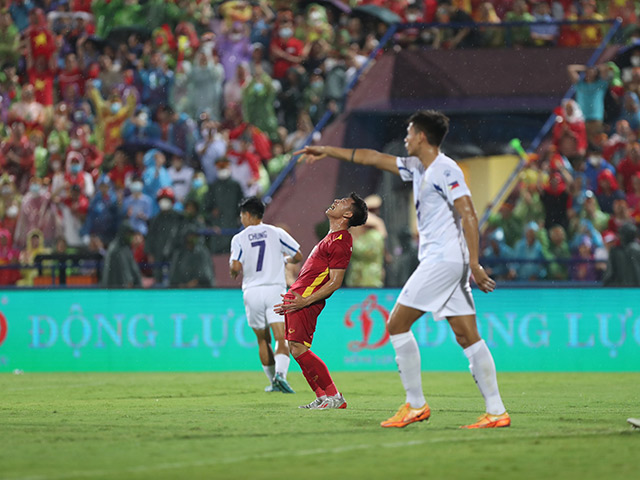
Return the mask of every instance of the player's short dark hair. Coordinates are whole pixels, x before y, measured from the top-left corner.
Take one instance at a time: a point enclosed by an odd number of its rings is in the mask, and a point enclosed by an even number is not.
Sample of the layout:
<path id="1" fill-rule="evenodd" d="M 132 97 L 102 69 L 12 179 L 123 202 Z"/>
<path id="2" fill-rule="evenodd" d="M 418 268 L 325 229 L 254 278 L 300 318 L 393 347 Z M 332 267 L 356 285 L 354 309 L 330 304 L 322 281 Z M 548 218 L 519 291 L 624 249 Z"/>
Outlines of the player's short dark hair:
<path id="1" fill-rule="evenodd" d="M 349 221 L 349 227 L 363 225 L 367 221 L 368 215 L 368 208 L 363 198 L 353 191 L 350 195 L 350 198 L 354 200 L 351 209 L 353 214 Z"/>
<path id="2" fill-rule="evenodd" d="M 413 124 L 414 129 L 425 134 L 427 140 L 431 145 L 439 147 L 447 134 L 449 129 L 449 118 L 441 112 L 433 110 L 423 110 L 415 113 L 409 118 L 408 122 Z"/>
<path id="3" fill-rule="evenodd" d="M 253 196 L 243 199 L 239 205 L 240 212 L 245 212 L 259 219 L 263 218 L 265 207 L 264 203 L 258 198 Z"/>

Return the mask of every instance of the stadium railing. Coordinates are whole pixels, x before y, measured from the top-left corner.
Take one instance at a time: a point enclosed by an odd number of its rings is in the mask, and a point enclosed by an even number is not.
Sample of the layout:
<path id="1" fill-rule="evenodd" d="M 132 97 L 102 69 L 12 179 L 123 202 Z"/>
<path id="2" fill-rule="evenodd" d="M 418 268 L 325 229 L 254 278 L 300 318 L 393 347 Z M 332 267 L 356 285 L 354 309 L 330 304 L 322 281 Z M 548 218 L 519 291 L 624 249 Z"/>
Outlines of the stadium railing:
<path id="1" fill-rule="evenodd" d="M 100 254 L 91 253 L 87 254 L 64 254 L 38 255 L 34 264 L 29 265 L 19 264 L 8 264 L 0 265 L 0 271 L 11 270 L 21 272 L 37 270 L 37 275 L 32 278 L 33 286 L 9 284 L 5 285 L 0 284 L 0 288 L 42 287 L 46 288 L 67 287 L 72 286 L 76 288 L 93 288 L 100 287 L 101 273 L 103 269 L 104 259 Z M 493 257 L 485 257 L 480 259 L 481 263 L 487 268 L 506 265 L 517 271 L 520 265 L 537 264 L 546 267 L 553 264 L 560 264 L 566 267 L 570 275 L 579 265 L 601 266 L 600 272 L 605 271 L 601 268 L 606 264 L 606 260 L 590 259 L 540 259 L 510 258 L 500 259 Z M 542 278 L 537 280 L 500 280 L 500 286 L 521 286 L 526 283 L 539 287 L 552 282 L 555 286 L 559 283 L 570 282 L 575 285 L 588 286 L 602 286 L 601 280 L 553 280 Z M 169 262 L 157 262 L 151 263 L 143 262 L 138 264 L 141 271 L 153 273 L 144 277 L 151 278 L 156 269 L 162 269 L 164 278 L 160 284 L 154 284 L 152 288 L 167 288 L 168 282 L 167 274 Z"/>

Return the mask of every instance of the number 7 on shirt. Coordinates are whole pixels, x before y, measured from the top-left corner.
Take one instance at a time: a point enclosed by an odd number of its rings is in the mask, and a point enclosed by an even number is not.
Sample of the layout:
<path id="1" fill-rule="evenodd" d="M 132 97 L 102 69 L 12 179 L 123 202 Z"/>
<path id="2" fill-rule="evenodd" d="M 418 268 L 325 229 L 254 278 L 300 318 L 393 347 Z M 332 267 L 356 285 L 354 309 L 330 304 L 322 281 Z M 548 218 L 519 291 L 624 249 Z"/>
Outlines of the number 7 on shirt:
<path id="1" fill-rule="evenodd" d="M 266 246 L 266 242 L 264 240 L 260 240 L 251 243 L 252 248 L 253 247 L 257 247 L 259 248 L 257 265 L 256 270 L 258 272 L 262 270 L 263 264 L 264 255 Z"/>

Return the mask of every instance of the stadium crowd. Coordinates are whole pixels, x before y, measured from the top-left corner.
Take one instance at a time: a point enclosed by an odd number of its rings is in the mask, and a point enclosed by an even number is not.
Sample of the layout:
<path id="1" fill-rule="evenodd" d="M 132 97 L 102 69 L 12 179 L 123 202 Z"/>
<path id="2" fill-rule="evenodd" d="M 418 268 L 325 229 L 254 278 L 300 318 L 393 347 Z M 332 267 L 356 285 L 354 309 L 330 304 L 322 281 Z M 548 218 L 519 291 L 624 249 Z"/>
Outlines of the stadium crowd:
<path id="1" fill-rule="evenodd" d="M 479 28 L 404 28 L 394 35 L 395 48 L 448 48 L 518 46 L 597 46 L 603 38 L 603 25 L 539 25 L 499 29 L 486 23 L 623 18 L 625 40 L 639 38 L 635 2 L 476 0 L 273 1 L 99 0 L 0 0 L 0 265 L 33 265 L 37 256 L 89 252 L 105 256 L 101 281 L 108 286 L 136 286 L 149 277 L 158 285 L 213 286 L 215 281 L 209 254 L 228 252 L 231 236 L 239 227 L 238 202 L 245 196 L 263 194 L 297 149 L 303 145 L 325 112 L 340 113 L 346 88 L 389 27 L 382 13 L 389 12 L 404 23 L 483 23 Z M 552 139 L 522 175 L 522 184 L 491 220 L 484 257 L 499 259 L 492 271 L 499 279 L 602 279 L 608 249 L 624 249 L 623 260 L 633 254 L 635 232 L 624 233 L 640 220 L 640 100 L 640 48 L 627 57 L 629 65 L 607 64 L 581 78 L 578 66 L 569 72 L 576 84 L 577 98 L 561 106 Z M 38 270 L 4 268 L 0 270 L 0 284 L 32 285 L 39 275 Z M 363 236 L 377 246 L 383 245 L 372 227 Z M 604 262 L 563 263 L 573 257 Z M 407 252 L 413 252 L 409 233 L 403 236 Z M 537 259 L 558 261 L 547 266 Z"/>

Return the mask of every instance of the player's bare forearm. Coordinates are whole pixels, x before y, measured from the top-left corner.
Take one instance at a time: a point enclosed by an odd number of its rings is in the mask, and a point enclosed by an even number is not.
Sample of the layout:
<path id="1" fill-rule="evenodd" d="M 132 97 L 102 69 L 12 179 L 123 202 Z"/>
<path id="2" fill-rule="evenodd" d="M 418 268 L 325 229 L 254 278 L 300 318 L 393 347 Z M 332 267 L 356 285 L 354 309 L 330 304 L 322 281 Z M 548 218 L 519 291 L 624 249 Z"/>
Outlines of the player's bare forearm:
<path id="1" fill-rule="evenodd" d="M 288 264 L 295 264 L 299 263 L 302 259 L 302 253 L 298 250 L 294 256 L 286 256 L 285 259 L 285 263 Z"/>
<path id="2" fill-rule="evenodd" d="M 330 146 L 308 146 L 295 152 L 294 155 L 301 155 L 298 161 L 305 161 L 312 163 L 326 157 L 330 157 L 349 162 L 375 167 L 399 175 L 399 171 L 396 162 L 396 157 L 370 149 L 352 148 L 346 148 Z"/>
<path id="3" fill-rule="evenodd" d="M 341 287 L 344 279 L 345 272 L 344 268 L 339 270 L 330 270 L 330 280 L 320 288 L 304 299 L 307 301 L 307 306 L 325 299 L 329 297 L 337 290 Z"/>
<path id="4" fill-rule="evenodd" d="M 342 285 L 345 273 L 344 269 L 338 270 L 330 270 L 330 276 L 329 281 L 309 296 L 304 297 L 295 292 L 282 295 L 283 302 L 274 306 L 274 311 L 279 314 L 282 315 L 300 310 L 308 306 L 325 299 L 332 295 Z"/>
<path id="5" fill-rule="evenodd" d="M 464 196 L 454 201 L 454 207 L 460 215 L 465 239 L 469 252 L 469 264 L 474 280 L 480 289 L 486 293 L 493 291 L 496 285 L 495 281 L 491 279 L 479 262 L 479 236 L 478 221 L 474 206 L 469 196 Z"/>
<path id="6" fill-rule="evenodd" d="M 230 266 L 230 275 L 234 280 L 242 271 L 242 266 L 240 262 L 236 260 L 233 260 Z"/>

